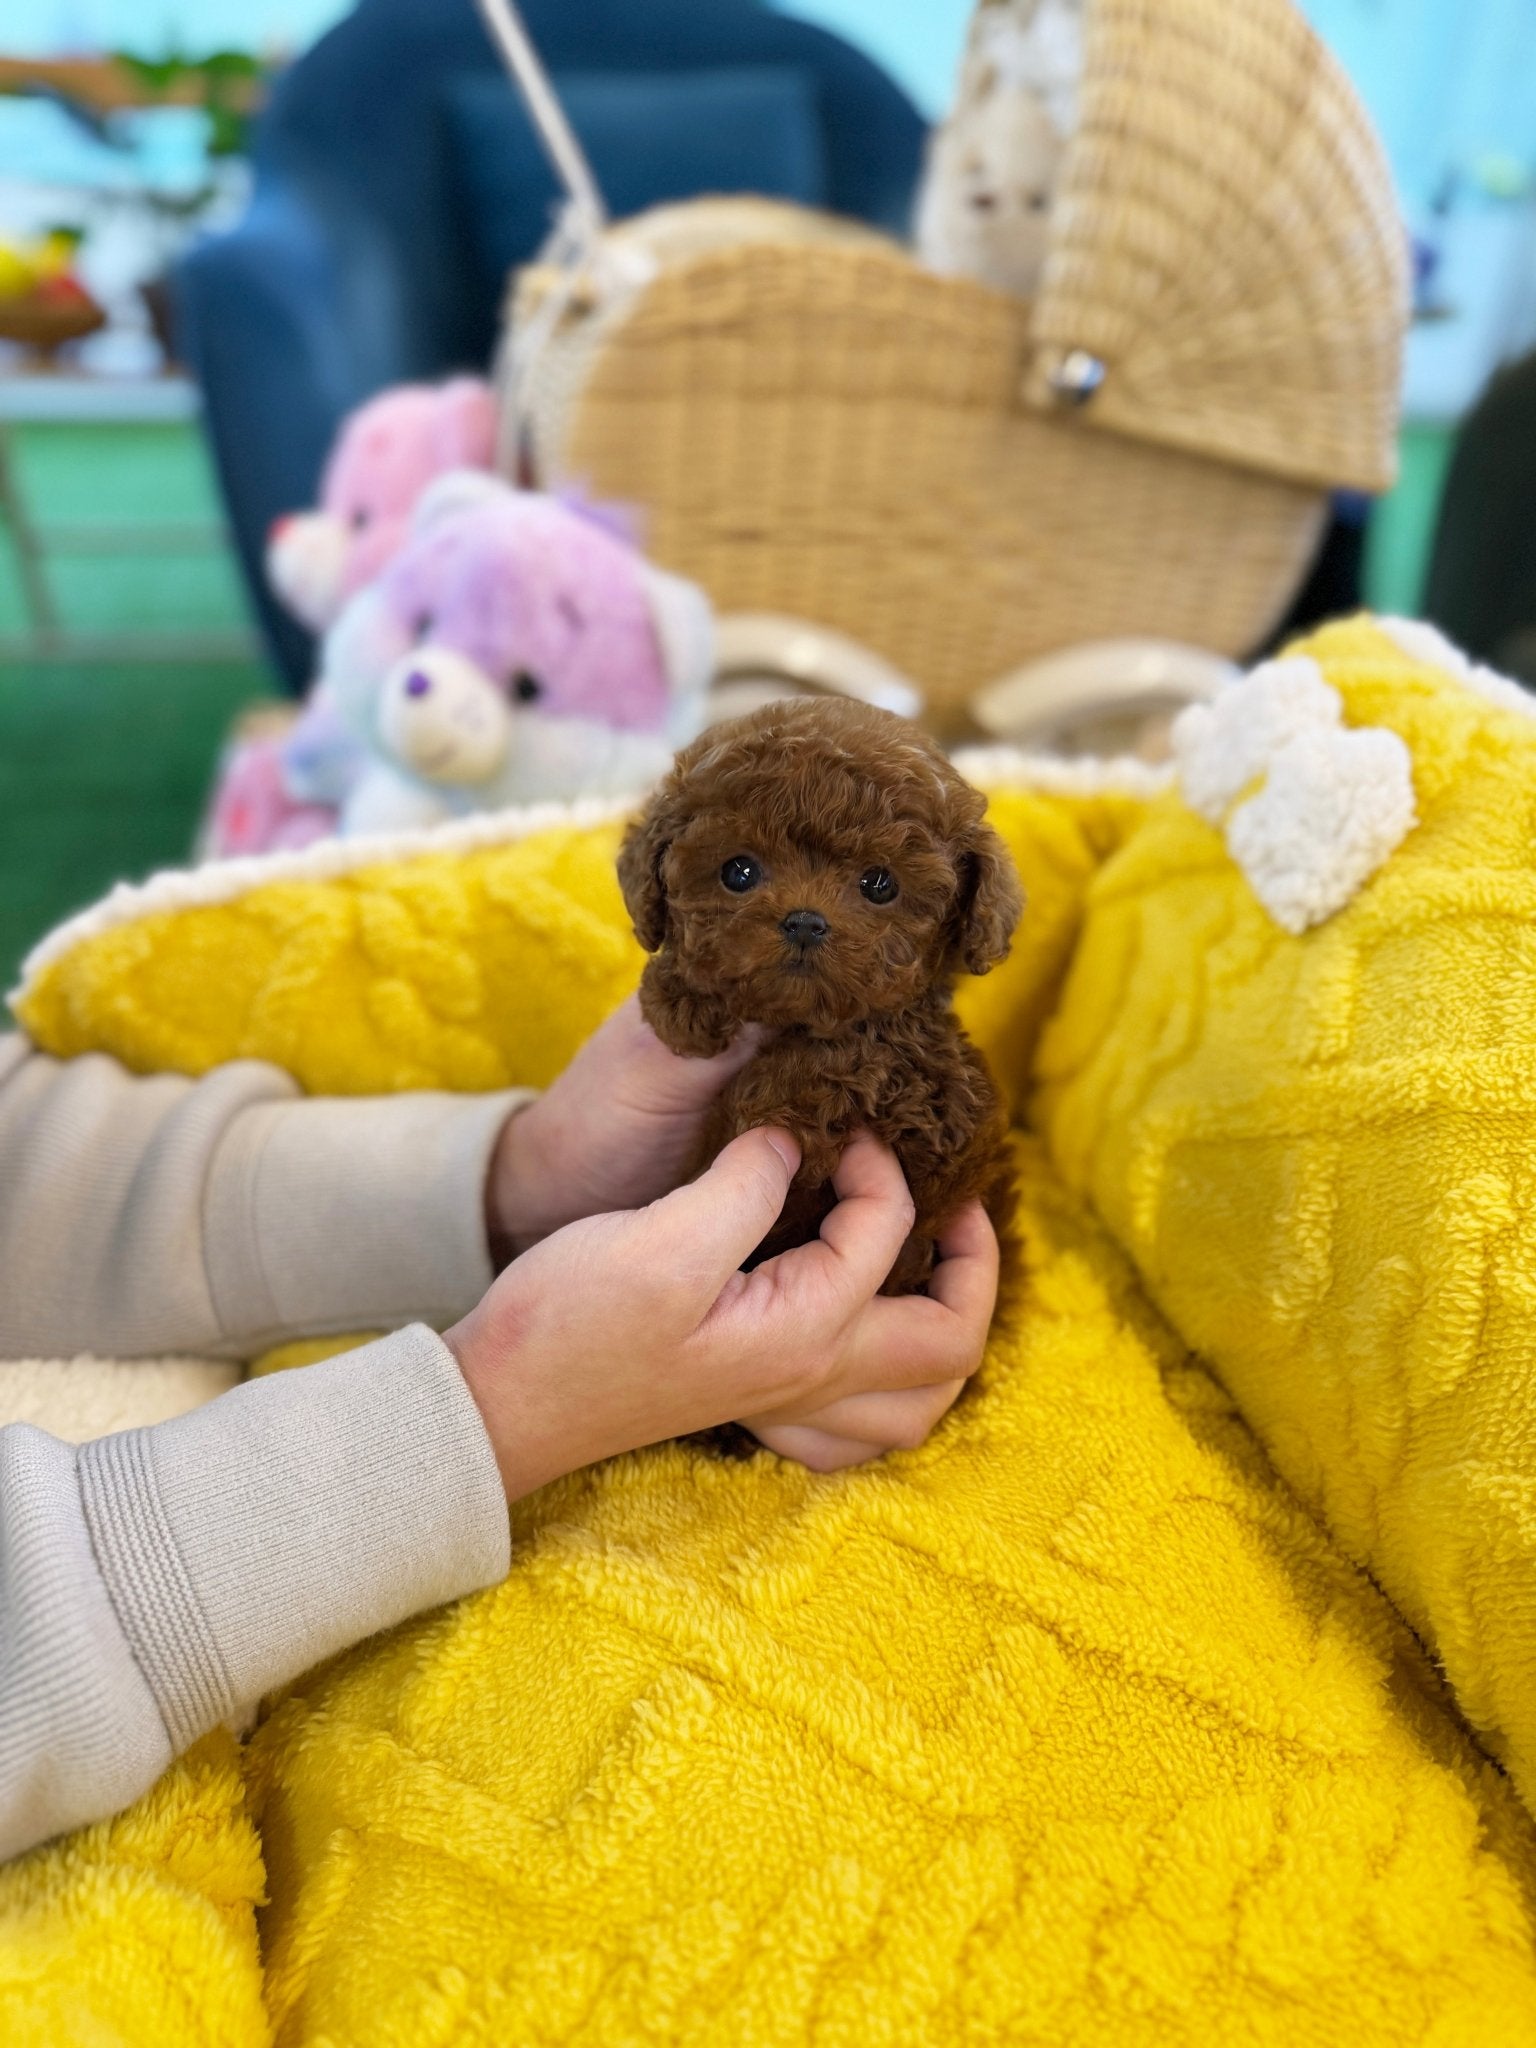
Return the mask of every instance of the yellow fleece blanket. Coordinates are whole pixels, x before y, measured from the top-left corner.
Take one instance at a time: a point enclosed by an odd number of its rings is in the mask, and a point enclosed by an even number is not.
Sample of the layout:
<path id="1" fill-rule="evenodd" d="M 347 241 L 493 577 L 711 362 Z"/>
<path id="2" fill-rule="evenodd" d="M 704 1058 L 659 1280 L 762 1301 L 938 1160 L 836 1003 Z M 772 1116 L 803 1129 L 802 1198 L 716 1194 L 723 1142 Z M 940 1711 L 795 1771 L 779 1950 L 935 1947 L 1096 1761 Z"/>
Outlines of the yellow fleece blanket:
<path id="1" fill-rule="evenodd" d="M 1318 664 L 1352 729 L 1396 733 L 1411 756 L 1416 824 L 1368 887 L 1302 939 L 1276 929 L 1218 831 L 1175 795 L 1158 804 L 1099 876 L 1065 998 L 1041 1048 L 1042 1122 L 1068 1180 L 1090 1194 L 1184 1338 L 1214 1363 L 1291 1485 L 1371 1571 L 1443 1661 L 1465 1711 L 1536 1810 L 1536 698 L 1467 665 L 1428 629 L 1360 621 L 1330 629 L 1293 652 Z"/>
<path id="2" fill-rule="evenodd" d="M 823 1480 L 763 1456 L 737 1466 L 668 1446 L 557 1485 L 516 1510 L 516 1566 L 503 1586 L 357 1648 L 278 1700 L 246 1752 L 207 1745 L 123 1820 L 35 1854 L 0 1876 L 0 2039 L 181 2043 L 725 2042 L 1510 2043 L 1536 2039 L 1536 1829 L 1396 1612 L 1275 1474 L 1229 1396 L 1150 1307 L 1134 1271 L 1033 1140 L 1022 1143 L 1028 1282 L 975 1387 L 924 1450 Z M 314 1088 L 543 1080 L 635 975 L 609 870 L 614 826 L 540 820 L 315 872 L 294 864 L 148 890 L 66 933 L 37 961 L 20 1010 L 42 1043 L 193 1071 L 237 1052 L 280 1057 Z M 1177 1004 L 1145 1012 L 1106 915 L 1182 805 L 1000 788 L 993 803 L 1035 900 L 1017 959 L 970 995 L 973 1023 L 1022 1099 L 1039 1024 L 1072 970 L 1047 1046 L 1046 1123 L 1070 1170 L 1142 1254 L 1103 1157 L 1192 1032 Z M 1332 920 L 1300 937 L 1243 923 L 1248 886 L 1213 827 L 1201 826 L 1200 880 L 1187 881 L 1182 958 L 1240 928 L 1206 1021 L 1274 957 L 1318 957 L 1332 932 L 1379 902 L 1414 835 Z M 1231 1283 L 1220 1368 L 1235 1387 L 1243 1317 L 1267 1332 L 1266 1270 L 1242 1263 L 1216 1205 L 1155 1236 L 1157 1292 L 1181 1318 L 1180 1261 Z M 1366 723 L 1466 691 L 1381 646 L 1336 655 L 1387 669 Z M 1511 740 L 1475 702 L 1457 764 L 1474 783 Z M 1267 987 L 1268 1031 L 1245 1054 L 1261 1064 L 1291 1046 L 1294 988 Z M 1419 757 L 1440 740 L 1406 723 L 1424 832 L 1438 785 Z M 1385 1404 L 1389 1378 L 1358 1341 L 1330 1355 L 1336 1375 L 1363 1356 Z M 1348 1464 L 1357 1442 L 1317 1432 L 1315 1459 Z M 1305 1413 L 1316 1354 L 1300 1352 L 1291 1418 Z"/>

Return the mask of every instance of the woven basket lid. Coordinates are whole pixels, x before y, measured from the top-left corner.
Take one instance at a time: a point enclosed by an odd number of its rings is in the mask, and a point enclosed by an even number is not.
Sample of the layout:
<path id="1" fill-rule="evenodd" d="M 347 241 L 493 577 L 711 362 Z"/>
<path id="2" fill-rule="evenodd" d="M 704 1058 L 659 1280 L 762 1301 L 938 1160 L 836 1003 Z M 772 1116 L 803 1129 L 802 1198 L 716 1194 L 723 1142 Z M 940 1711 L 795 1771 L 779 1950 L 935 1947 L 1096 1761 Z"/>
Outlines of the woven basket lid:
<path id="1" fill-rule="evenodd" d="M 1034 326 L 1036 353 L 1025 386 L 1031 402 L 1060 406 L 1064 382 L 1083 391 L 1081 418 L 1097 426 L 1324 486 L 1381 489 L 1393 480 L 1402 341 L 1409 307 L 1407 241 L 1381 145 L 1349 81 L 1289 0 L 1088 0 L 1079 128 L 1067 152 Z"/>

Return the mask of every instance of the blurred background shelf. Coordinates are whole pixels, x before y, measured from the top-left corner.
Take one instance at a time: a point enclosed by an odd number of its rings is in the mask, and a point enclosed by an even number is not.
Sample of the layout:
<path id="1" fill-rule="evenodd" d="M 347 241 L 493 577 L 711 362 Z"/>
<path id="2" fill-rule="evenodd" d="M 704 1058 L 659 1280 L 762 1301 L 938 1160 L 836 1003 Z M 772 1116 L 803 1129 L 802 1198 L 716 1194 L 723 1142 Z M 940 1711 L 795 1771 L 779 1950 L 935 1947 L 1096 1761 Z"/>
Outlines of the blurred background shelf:
<path id="1" fill-rule="evenodd" d="M 0 424 L 47 422 L 77 424 L 102 420 L 117 424 L 153 424 L 194 420 L 199 410 L 199 397 L 192 380 L 175 373 L 120 379 L 79 373 L 69 369 L 51 370 L 25 367 L 0 376 Z"/>
<path id="2" fill-rule="evenodd" d="M 14 516 L 0 516 L 0 982 L 9 987 L 23 953 L 45 929 L 123 877 L 186 860 L 223 737 L 239 710 L 271 689 L 267 667 L 258 655 L 188 383 L 174 377 L 128 382 L 48 375 L 0 378 L 0 452 L 37 544 L 55 630 L 43 631 L 29 603 Z"/>
<path id="3" fill-rule="evenodd" d="M 238 659 L 254 656 L 254 643 L 231 560 L 225 523 L 196 426 L 196 389 L 179 376 L 121 382 L 75 372 L 0 377 L 0 658 L 34 661 L 64 659 Z"/>

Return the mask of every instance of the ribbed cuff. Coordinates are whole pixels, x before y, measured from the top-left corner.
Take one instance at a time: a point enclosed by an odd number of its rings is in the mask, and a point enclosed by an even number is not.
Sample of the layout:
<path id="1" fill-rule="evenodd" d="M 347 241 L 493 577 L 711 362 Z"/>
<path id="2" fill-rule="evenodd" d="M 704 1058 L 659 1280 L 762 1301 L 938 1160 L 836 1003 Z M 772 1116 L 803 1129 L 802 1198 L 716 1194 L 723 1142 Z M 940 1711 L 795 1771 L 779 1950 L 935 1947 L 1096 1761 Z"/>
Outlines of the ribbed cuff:
<path id="1" fill-rule="evenodd" d="M 0 1428 L 0 1862 L 61 1831 L 118 1810 L 145 1791 L 171 1760 L 172 1750 L 159 1708 L 103 1582 L 82 1503 L 76 1450 L 26 1423 Z"/>
<path id="2" fill-rule="evenodd" d="M 210 1168 L 204 1202 L 204 1245 L 210 1291 L 225 1341 L 255 1348 L 281 1339 L 421 1321 L 442 1326 L 457 1320 L 480 1298 L 493 1277 L 483 1202 L 491 1156 L 505 1119 L 527 1094 L 507 1091 L 496 1095 L 411 1094 L 379 1099 L 310 1099 L 251 1107 L 234 1120 Z"/>
<path id="3" fill-rule="evenodd" d="M 101 1438 L 80 1448 L 78 1471 L 82 1503 L 93 1550 L 133 1656 L 160 1709 L 173 1751 L 178 1753 L 235 1710 L 238 1703 L 225 1666 L 174 1539 L 156 1479 L 148 1429 Z"/>
<path id="4" fill-rule="evenodd" d="M 81 1453 L 81 1486 L 98 1561 L 114 1608 L 176 1747 L 343 1648 L 383 1628 L 503 1577 L 511 1560 L 508 1517 L 494 1451 L 454 1358 L 432 1330 L 414 1326 L 336 1359 L 259 1379 L 180 1419 L 88 1445 Z"/>

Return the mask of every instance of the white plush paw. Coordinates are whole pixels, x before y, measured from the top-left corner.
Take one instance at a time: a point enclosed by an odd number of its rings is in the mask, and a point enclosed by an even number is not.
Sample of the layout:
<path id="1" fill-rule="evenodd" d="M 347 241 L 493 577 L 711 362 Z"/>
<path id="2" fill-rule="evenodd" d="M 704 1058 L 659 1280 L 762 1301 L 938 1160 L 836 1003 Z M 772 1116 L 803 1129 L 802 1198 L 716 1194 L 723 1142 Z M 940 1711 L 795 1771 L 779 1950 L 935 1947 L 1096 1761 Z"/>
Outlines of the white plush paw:
<path id="1" fill-rule="evenodd" d="M 1172 745 L 1184 800 L 1211 823 L 1223 827 L 1228 849 L 1269 915 L 1285 930 L 1299 934 L 1339 911 L 1387 859 L 1416 821 L 1411 756 L 1400 736 L 1383 728 L 1348 729 L 1342 722 L 1342 702 L 1310 657 L 1290 657 L 1261 665 L 1206 705 L 1191 706 L 1175 722 Z"/>
<path id="2" fill-rule="evenodd" d="M 1181 788 L 1186 801 L 1209 822 L 1218 826 L 1241 793 L 1263 775 L 1270 761 L 1289 739 L 1306 731 L 1341 723 L 1342 701 L 1324 678 L 1316 662 L 1307 657 L 1290 657 L 1266 663 L 1221 690 L 1208 703 L 1192 705 L 1180 715 L 1172 731 Z"/>

